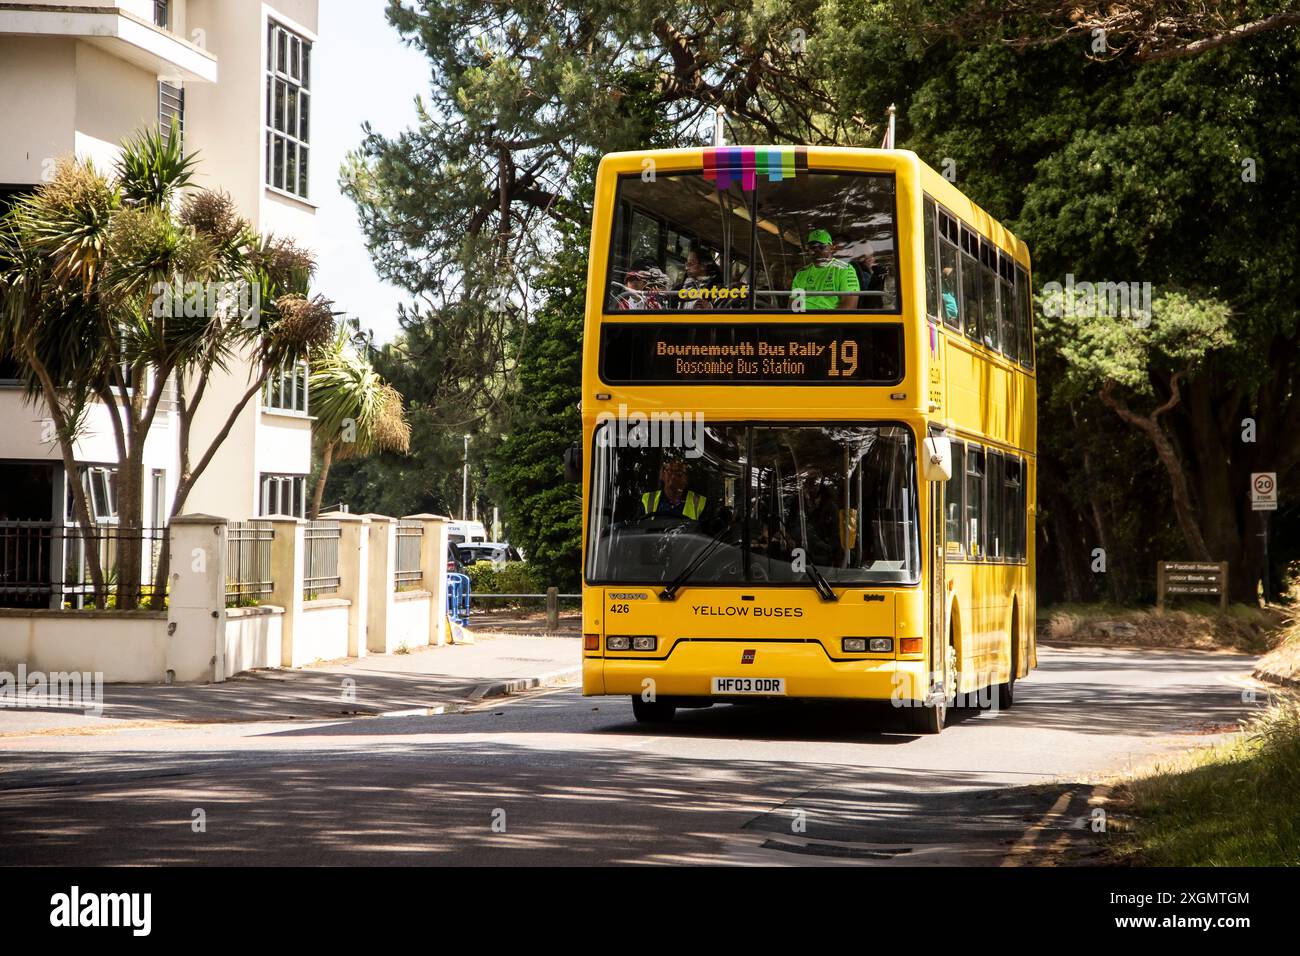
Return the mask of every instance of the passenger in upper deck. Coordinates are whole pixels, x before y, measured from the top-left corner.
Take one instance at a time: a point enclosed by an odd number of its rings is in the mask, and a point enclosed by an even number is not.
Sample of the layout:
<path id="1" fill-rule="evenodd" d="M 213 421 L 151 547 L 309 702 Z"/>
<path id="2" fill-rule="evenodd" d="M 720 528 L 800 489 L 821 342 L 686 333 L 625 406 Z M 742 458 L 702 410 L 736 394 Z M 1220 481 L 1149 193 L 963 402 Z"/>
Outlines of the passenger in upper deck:
<path id="1" fill-rule="evenodd" d="M 670 279 L 651 259 L 639 259 L 628 269 L 625 279 L 626 291 L 617 299 L 617 308 L 621 310 L 659 310 L 667 307 L 665 294 L 670 286 Z"/>
<path id="2" fill-rule="evenodd" d="M 702 290 L 716 289 L 722 286 L 721 271 L 711 253 L 696 248 L 687 253 L 685 265 L 685 274 L 681 285 L 678 290 L 677 303 L 681 309 L 700 310 L 717 308 L 714 301 L 701 295 Z"/>
<path id="3" fill-rule="evenodd" d="M 807 244 L 815 262 L 796 273 L 791 285 L 792 291 L 803 290 L 807 292 L 856 292 L 860 290 L 857 272 L 851 264 L 834 258 L 832 254 L 832 237 L 826 229 L 814 229 L 808 233 Z M 803 307 L 808 310 L 857 309 L 858 295 L 806 295 L 803 300 Z M 792 307 L 797 309 L 798 297 L 792 297 Z"/>

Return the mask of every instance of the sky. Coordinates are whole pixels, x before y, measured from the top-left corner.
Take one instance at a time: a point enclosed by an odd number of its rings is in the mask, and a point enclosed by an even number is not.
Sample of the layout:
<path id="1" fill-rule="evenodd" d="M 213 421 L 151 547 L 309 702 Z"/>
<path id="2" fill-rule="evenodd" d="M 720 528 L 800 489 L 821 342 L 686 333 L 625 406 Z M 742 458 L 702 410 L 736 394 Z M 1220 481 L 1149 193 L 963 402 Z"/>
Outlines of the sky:
<path id="1" fill-rule="evenodd" d="M 338 171 L 346 153 L 361 143 L 361 123 L 368 120 L 377 133 L 393 136 L 415 123 L 414 98 L 428 91 L 429 61 L 419 52 L 404 45 L 384 17 L 385 0 L 320 0 L 318 42 L 314 54 L 312 199 L 317 203 L 316 234 L 310 244 L 317 254 L 316 286 L 335 306 L 374 332 L 376 344 L 391 341 L 400 330 L 396 320 L 397 305 L 410 299 L 407 294 L 381 281 L 374 270 L 351 202 L 338 189 Z"/>

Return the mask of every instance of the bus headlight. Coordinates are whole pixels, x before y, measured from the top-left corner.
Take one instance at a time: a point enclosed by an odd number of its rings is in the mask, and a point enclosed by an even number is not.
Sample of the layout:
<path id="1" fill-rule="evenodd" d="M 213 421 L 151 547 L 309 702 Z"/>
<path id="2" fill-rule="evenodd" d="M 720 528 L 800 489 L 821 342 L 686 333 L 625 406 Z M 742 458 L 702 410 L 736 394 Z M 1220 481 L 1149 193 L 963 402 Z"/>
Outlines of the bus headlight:
<path id="1" fill-rule="evenodd" d="M 625 651 L 630 649 L 631 645 L 631 638 L 628 636 L 620 636 L 612 635 L 606 637 L 606 649 L 612 651 Z"/>
<path id="2" fill-rule="evenodd" d="M 888 653 L 893 651 L 893 639 L 884 637 L 844 637 L 842 641 L 842 650 L 847 653 Z"/>
<path id="3" fill-rule="evenodd" d="M 654 651 L 657 647 L 657 637 L 652 635 L 638 635 L 632 637 L 632 649 L 636 651 Z"/>

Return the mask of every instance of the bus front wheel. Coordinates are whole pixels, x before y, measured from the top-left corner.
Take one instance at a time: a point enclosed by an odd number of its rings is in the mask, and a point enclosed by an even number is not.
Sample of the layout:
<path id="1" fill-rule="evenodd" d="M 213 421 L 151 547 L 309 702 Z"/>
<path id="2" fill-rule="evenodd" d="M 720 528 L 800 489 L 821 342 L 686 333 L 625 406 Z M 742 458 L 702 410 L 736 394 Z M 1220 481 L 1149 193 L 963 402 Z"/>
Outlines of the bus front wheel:
<path id="1" fill-rule="evenodd" d="M 639 695 L 632 695 L 631 699 L 635 719 L 641 723 L 668 723 L 672 721 L 676 710 L 675 704 L 659 700 L 651 701 L 646 701 Z"/>
<path id="2" fill-rule="evenodd" d="M 911 702 L 911 706 L 906 707 L 904 714 L 906 727 L 909 733 L 929 735 L 942 733 L 946 720 L 946 704 L 942 702 L 931 704 L 932 703 Z"/>

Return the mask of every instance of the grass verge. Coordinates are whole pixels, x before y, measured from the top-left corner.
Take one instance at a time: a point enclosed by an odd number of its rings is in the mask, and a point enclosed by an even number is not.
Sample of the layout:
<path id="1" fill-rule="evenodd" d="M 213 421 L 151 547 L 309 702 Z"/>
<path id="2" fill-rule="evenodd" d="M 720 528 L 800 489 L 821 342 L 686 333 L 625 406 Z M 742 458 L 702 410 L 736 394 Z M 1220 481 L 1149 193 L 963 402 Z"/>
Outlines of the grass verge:
<path id="1" fill-rule="evenodd" d="M 1216 605 L 1190 603 L 1161 613 L 1154 609 L 1128 608 L 1105 604 L 1057 605 L 1041 609 L 1037 623 L 1039 640 L 1109 646 L 1137 646 L 1215 650 L 1229 649 L 1258 654 L 1268 651 L 1280 642 L 1292 612 L 1274 608 L 1259 608 L 1234 603 L 1221 613 Z"/>
<path id="2" fill-rule="evenodd" d="M 1300 866 L 1300 721 L 1300 702 L 1288 697 L 1249 722 L 1241 734 L 1228 741 L 1182 755 L 1118 786 L 1114 796 L 1110 826 L 1113 863 L 1145 866 Z"/>

